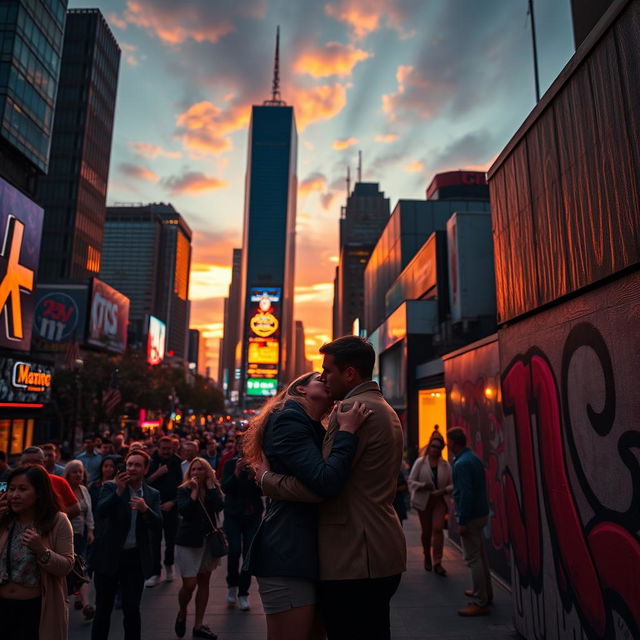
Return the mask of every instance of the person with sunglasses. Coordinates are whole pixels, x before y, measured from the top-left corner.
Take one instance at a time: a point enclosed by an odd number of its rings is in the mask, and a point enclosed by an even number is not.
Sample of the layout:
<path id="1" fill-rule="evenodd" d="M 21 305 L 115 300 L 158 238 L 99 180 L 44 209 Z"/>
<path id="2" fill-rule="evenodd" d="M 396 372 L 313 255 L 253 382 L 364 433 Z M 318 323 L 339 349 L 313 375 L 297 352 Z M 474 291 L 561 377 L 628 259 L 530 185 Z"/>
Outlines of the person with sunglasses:
<path id="1" fill-rule="evenodd" d="M 424 552 L 424 567 L 427 572 L 432 570 L 443 578 L 448 574 L 442 565 L 445 517 L 447 510 L 446 496 L 450 495 L 453 490 L 451 465 L 441 457 L 444 446 L 444 440 L 436 431 L 425 449 L 424 454 L 416 460 L 411 470 L 408 481 L 411 498 L 411 506 L 416 509 L 419 516 L 422 533 L 421 539 Z"/>

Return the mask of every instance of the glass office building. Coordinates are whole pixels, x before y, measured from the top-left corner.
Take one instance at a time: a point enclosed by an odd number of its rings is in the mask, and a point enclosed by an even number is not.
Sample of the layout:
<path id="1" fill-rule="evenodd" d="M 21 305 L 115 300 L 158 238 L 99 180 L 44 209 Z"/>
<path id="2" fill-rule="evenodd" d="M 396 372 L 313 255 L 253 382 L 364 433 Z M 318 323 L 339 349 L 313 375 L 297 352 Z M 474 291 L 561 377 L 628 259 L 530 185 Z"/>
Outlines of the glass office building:
<path id="1" fill-rule="evenodd" d="M 55 104 L 60 71 L 67 0 L 40 0 L 0 1 L 0 136 L 3 142 L 0 146 L 0 175 L 30 196 L 35 192 L 35 176 L 47 173 Z"/>
<path id="2" fill-rule="evenodd" d="M 76 9 L 68 11 L 58 94 L 57 98 L 48 176 L 39 182 L 38 197 L 45 210 L 43 241 L 40 264 L 41 280 L 82 279 L 99 274 L 102 248 L 107 187 L 120 58 L 120 48 L 101 12 L 96 9 Z"/>
<path id="3" fill-rule="evenodd" d="M 238 391 L 245 397 L 271 395 L 288 380 L 294 367 L 293 358 L 294 331 L 293 316 L 297 174 L 297 132 L 293 107 L 276 100 L 275 103 L 253 107 L 249 134 L 242 261 L 242 335 L 238 337 L 243 348 L 236 350 L 241 356 L 240 364 L 242 388 Z M 271 302 L 271 308 L 267 303 L 267 297 Z"/>
<path id="4" fill-rule="evenodd" d="M 190 313 L 190 304 L 188 298 L 192 233 L 184 218 L 169 204 L 156 203 L 147 205 L 107 207 L 100 278 L 130 298 L 129 327 L 129 345 L 140 348 L 146 344 L 149 316 L 153 315 L 167 325 L 166 356 L 184 360 L 188 359 L 188 336 Z"/>

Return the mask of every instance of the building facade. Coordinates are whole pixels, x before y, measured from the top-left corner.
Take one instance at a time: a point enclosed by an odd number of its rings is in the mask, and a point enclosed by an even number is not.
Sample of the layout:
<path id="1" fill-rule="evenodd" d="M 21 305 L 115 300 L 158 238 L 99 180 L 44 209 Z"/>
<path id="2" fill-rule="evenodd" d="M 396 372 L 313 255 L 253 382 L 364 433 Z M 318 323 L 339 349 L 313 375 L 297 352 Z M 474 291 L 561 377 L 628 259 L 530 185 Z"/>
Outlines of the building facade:
<path id="1" fill-rule="evenodd" d="M 227 400 L 233 398 L 237 403 L 240 385 L 239 380 L 236 376 L 236 348 L 239 340 L 240 326 L 241 279 L 242 261 L 242 249 L 233 249 L 231 280 L 227 297 L 224 302 L 224 314 L 223 337 L 220 344 L 218 375 L 218 383 Z"/>
<path id="2" fill-rule="evenodd" d="M 48 175 L 39 181 L 38 197 L 45 210 L 44 236 L 41 254 L 41 279 L 49 281 L 64 279 L 82 279 L 99 274 L 102 249 L 106 199 L 120 58 L 120 49 L 102 13 L 96 9 L 75 9 L 68 11 L 58 93 L 56 104 Z"/>
<path id="3" fill-rule="evenodd" d="M 292 375 L 294 334 L 293 314 L 297 180 L 297 132 L 293 108 L 275 99 L 268 104 L 253 107 L 249 132 L 248 162 L 247 166 L 241 280 L 239 355 L 241 376 L 240 399 L 246 404 L 256 401 L 263 402 L 264 396 L 273 395 Z"/>
<path id="4" fill-rule="evenodd" d="M 355 320 L 364 323 L 364 270 L 375 245 L 389 218 L 390 207 L 389 200 L 379 188 L 379 184 L 357 182 L 349 195 L 340 220 L 340 234 L 339 263 L 336 274 L 333 317 L 334 321 L 333 330 L 334 338 L 352 333 Z"/>
<path id="5" fill-rule="evenodd" d="M 132 346 L 141 348 L 146 342 L 150 314 L 167 324 L 166 357 L 186 361 L 188 357 L 188 337 L 190 310 L 188 296 L 191 259 L 191 244 L 192 232 L 185 220 L 170 204 L 154 203 L 155 204 L 107 207 L 104 234 L 103 252 L 100 277 L 131 299 L 129 340 Z"/>
<path id="6" fill-rule="evenodd" d="M 37 177 L 47 173 L 48 168 L 55 107 L 63 47 L 67 0 L 33 1 L 20 0 L 11 2 L 0 2 L 0 39 L 2 46 L 0 57 L 0 137 L 3 142 L 0 146 L 0 176 L 30 197 L 34 198 Z"/>

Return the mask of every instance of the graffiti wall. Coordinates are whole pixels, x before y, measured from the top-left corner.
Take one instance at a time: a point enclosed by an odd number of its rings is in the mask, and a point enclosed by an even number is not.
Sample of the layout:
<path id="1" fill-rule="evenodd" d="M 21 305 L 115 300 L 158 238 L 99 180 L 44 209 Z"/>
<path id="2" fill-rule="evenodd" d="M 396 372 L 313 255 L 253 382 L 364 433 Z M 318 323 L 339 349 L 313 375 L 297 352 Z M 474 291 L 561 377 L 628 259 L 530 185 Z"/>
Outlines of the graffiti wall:
<path id="1" fill-rule="evenodd" d="M 485 532 L 488 558 L 492 571 L 508 584 L 510 579 L 510 562 L 506 516 L 504 505 L 502 483 L 502 473 L 506 463 L 500 384 L 500 364 L 497 337 L 493 337 L 475 343 L 444 358 L 448 427 L 459 426 L 466 430 L 469 445 L 484 462 L 490 510 L 489 522 Z M 459 541 L 455 518 L 449 518 L 449 534 L 452 539 Z"/>
<path id="2" fill-rule="evenodd" d="M 503 419 L 504 457 L 502 489 L 513 573 L 512 579 L 516 627 L 527 638 L 625 639 L 640 638 L 640 399 L 640 274 L 636 273 L 499 331 Z"/>

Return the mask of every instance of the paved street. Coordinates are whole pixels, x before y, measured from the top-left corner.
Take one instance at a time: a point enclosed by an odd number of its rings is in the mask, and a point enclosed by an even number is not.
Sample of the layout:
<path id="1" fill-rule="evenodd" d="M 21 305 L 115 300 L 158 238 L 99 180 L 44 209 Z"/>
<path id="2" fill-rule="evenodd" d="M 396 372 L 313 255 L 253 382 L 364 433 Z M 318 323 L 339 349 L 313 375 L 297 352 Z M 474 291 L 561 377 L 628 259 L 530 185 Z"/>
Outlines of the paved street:
<path id="1" fill-rule="evenodd" d="M 413 513 L 405 524 L 408 543 L 408 570 L 392 603 L 392 636 L 394 640 L 421 640 L 454 638 L 458 640 L 498 640 L 518 638 L 511 623 L 511 595 L 498 585 L 495 590 L 495 605 L 491 615 L 483 618 L 465 619 L 458 617 L 455 611 L 466 603 L 462 591 L 469 586 L 468 572 L 457 549 L 447 543 L 444 563 L 450 575 L 444 579 L 423 570 L 417 517 Z M 219 636 L 220 640 L 263 640 L 266 636 L 266 627 L 259 597 L 254 586 L 251 595 L 252 611 L 227 610 L 225 602 L 226 592 L 224 565 L 213 576 L 210 604 L 205 621 Z M 143 637 L 147 640 L 167 640 L 175 638 L 173 624 L 177 608 L 177 594 L 180 580 L 164 584 L 152 589 L 146 589 L 143 598 Z M 71 611 L 70 640 L 87 640 L 90 635 L 90 623 L 83 622 L 80 612 Z M 110 637 L 116 640 L 123 638 L 120 612 L 114 612 Z M 188 623 L 193 622 L 191 613 Z"/>

